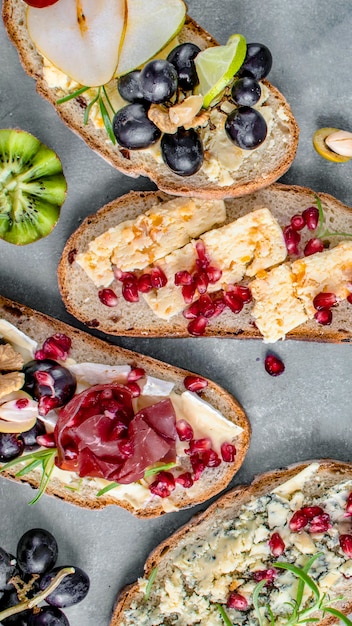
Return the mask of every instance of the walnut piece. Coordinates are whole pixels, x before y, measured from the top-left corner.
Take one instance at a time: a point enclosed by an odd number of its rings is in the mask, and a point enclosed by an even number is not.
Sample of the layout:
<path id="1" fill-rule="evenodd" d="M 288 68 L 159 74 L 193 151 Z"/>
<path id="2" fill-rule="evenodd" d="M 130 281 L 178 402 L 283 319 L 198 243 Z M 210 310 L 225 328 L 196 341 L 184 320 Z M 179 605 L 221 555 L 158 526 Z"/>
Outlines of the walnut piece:
<path id="1" fill-rule="evenodd" d="M 19 390 L 23 387 L 25 378 L 23 373 L 19 372 L 11 372 L 6 374 L 0 375 L 0 399 L 11 393 Z"/>
<path id="2" fill-rule="evenodd" d="M 20 370 L 24 363 L 24 361 L 21 355 L 13 349 L 11 345 L 6 343 L 7 344 L 0 344 L 0 371 L 7 371 Z"/>
<path id="3" fill-rule="evenodd" d="M 152 104 L 148 111 L 148 117 L 163 133 L 172 134 L 177 133 L 178 125 L 171 122 L 168 109 L 162 106 L 156 104 Z"/>

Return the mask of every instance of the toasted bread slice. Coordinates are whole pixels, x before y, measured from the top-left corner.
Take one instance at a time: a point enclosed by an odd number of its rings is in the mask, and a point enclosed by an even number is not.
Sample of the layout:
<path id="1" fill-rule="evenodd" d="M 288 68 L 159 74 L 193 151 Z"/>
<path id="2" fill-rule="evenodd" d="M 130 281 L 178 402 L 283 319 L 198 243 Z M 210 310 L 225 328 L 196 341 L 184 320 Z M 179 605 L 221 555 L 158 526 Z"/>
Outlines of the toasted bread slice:
<path id="1" fill-rule="evenodd" d="M 316 559 L 308 573 L 317 586 L 325 605 L 337 609 L 347 616 L 352 609 L 351 588 L 351 561 L 340 545 L 340 537 L 349 532 L 349 524 L 346 520 L 346 502 L 352 488 L 352 464 L 332 460 L 319 460 L 299 464 L 258 476 L 250 486 L 240 486 L 221 497 L 204 512 L 193 519 L 155 549 L 146 562 L 144 576 L 120 592 L 110 626 L 131 626 L 138 623 L 147 626 L 165 625 L 218 624 L 226 623 L 223 614 L 227 613 L 228 623 L 244 626 L 255 624 L 285 624 L 292 613 L 299 593 L 297 588 L 298 576 L 275 566 L 275 562 L 288 563 L 302 569 L 311 557 Z M 318 520 L 308 521 L 300 532 L 290 529 L 290 521 L 296 511 L 313 505 L 321 508 L 327 526 L 317 533 L 313 525 Z M 309 615 L 321 626 L 339 622 L 338 616 L 316 610 Z M 302 604 L 296 608 L 301 611 L 314 604 L 315 599 L 306 584 Z M 257 601 L 262 615 L 260 622 L 254 604 L 254 591 L 259 580 L 263 580 Z M 227 606 L 230 596 L 236 603 L 241 597 L 242 611 Z M 278 550 L 278 536 L 284 542 Z M 276 534 L 276 543 L 269 542 Z"/>
<path id="2" fill-rule="evenodd" d="M 189 489 L 178 484 L 168 497 L 153 495 L 149 490 L 149 483 L 155 479 L 155 474 L 149 478 L 129 484 L 123 484 L 97 498 L 97 493 L 109 483 L 105 480 L 99 480 L 87 477 L 80 479 L 76 473 L 62 469 L 55 469 L 48 484 L 47 493 L 58 497 L 76 505 L 92 509 L 102 508 L 108 505 L 118 505 L 141 517 L 153 517 L 167 512 L 189 507 L 204 501 L 218 493 L 226 487 L 243 462 L 250 441 L 250 425 L 242 408 L 234 398 L 217 384 L 208 381 L 200 397 L 192 392 L 186 391 L 188 399 L 191 392 L 191 401 L 196 400 L 193 411 L 199 414 L 199 424 L 195 427 L 194 432 L 199 428 L 206 437 L 212 430 L 214 445 L 221 445 L 220 439 L 226 435 L 214 435 L 214 426 L 227 429 L 229 437 L 233 435 L 233 443 L 236 447 L 236 453 L 233 462 L 222 462 L 216 467 L 208 467 Z M 178 417 L 180 414 L 175 403 L 180 401 L 181 395 L 185 390 L 184 381 L 189 372 L 180 369 L 145 356 L 106 343 L 83 332 L 10 300 L 0 296 L 0 337 L 6 339 L 6 334 L 1 324 L 1 320 L 5 320 L 36 342 L 39 348 L 46 339 L 57 333 L 62 333 L 71 339 L 72 343 L 68 360 L 60 363 L 71 368 L 73 363 L 90 363 L 121 366 L 130 366 L 126 369 L 142 368 L 155 387 L 141 395 L 142 402 L 155 403 L 170 397 Z M 22 467 L 20 461 L 1 474 L 9 478 L 28 483 L 35 488 L 39 486 L 41 474 L 37 469 L 18 478 L 17 473 Z M 183 450 L 189 445 L 189 441 L 177 449 L 177 474 L 192 470 L 190 464 L 190 456 Z M 157 385 L 163 386 L 163 381 L 169 387 L 171 382 L 172 390 L 157 391 Z M 81 384 L 82 373 L 76 376 Z M 16 337 L 12 336 L 10 343 L 16 342 Z M 201 413 L 206 406 L 206 413 Z"/>
<path id="3" fill-rule="evenodd" d="M 58 279 L 62 297 L 66 307 L 71 314 L 89 327 L 93 327 L 111 335 L 189 337 L 188 320 L 181 311 L 167 319 L 159 318 L 141 295 L 138 302 L 127 302 L 121 294 L 121 281 L 114 279 L 110 286 L 119 295 L 117 305 L 111 308 L 103 305 L 98 296 L 99 289 L 75 260 L 78 255 L 87 251 L 90 242 L 111 228 L 126 220 L 134 219 L 140 214 L 167 201 L 171 198 L 160 192 L 132 192 L 110 203 L 85 220 L 67 242 L 58 267 Z M 347 234 L 352 232 L 352 210 L 328 194 L 318 194 L 307 188 L 276 184 L 250 195 L 225 201 L 226 215 L 225 223 L 229 223 L 258 209 L 267 208 L 282 229 L 289 224 L 291 217 L 314 205 L 317 209 L 317 197 L 323 207 L 324 232 L 338 232 L 342 235 L 322 235 L 323 245 L 333 248 L 346 239 L 348 249 L 351 244 Z M 300 323 L 286 334 L 287 338 L 320 341 L 347 342 L 352 339 L 351 306 L 346 299 L 342 299 L 333 310 L 332 323 L 328 325 L 319 324 L 314 318 Z M 221 315 L 212 317 L 205 328 L 204 336 L 259 338 L 264 337 L 256 325 L 257 318 L 253 316 L 254 307 L 253 301 L 244 306 L 241 312 L 235 314 L 227 307 Z M 300 231 L 301 241 L 299 245 L 300 256 L 303 257 L 303 250 L 308 240 L 317 236 L 320 226 L 313 231 L 306 228 Z M 292 257 L 281 258 L 281 266 L 285 268 L 297 266 L 297 254 Z M 347 284 L 352 278 L 351 260 L 346 264 Z M 319 260 L 323 271 L 326 264 L 330 273 L 324 254 Z M 244 282 L 258 285 L 247 277 Z M 237 248 L 235 239 L 229 247 Z M 314 298 L 310 296 L 310 308 Z M 325 287 L 320 287 L 324 291 L 330 290 Z"/>
<path id="4" fill-rule="evenodd" d="M 196 174 L 185 177 L 174 174 L 163 162 L 158 149 L 148 150 L 127 150 L 112 143 L 102 124 L 94 123 L 90 117 L 88 124 L 84 124 L 84 113 L 87 106 L 87 94 L 82 94 L 77 98 L 59 105 L 56 101 L 69 93 L 65 89 L 55 86 L 55 80 L 51 83 L 44 69 L 43 57 L 39 54 L 29 36 L 26 26 L 26 3 L 22 0 L 3 0 L 3 19 L 10 38 L 18 50 L 21 62 L 26 72 L 36 80 L 37 91 L 52 104 L 63 121 L 74 131 L 95 151 L 119 170 L 132 177 L 147 176 L 161 189 L 171 194 L 218 198 L 244 195 L 266 186 L 280 178 L 288 169 L 294 159 L 297 147 L 299 130 L 291 110 L 283 95 L 264 78 L 262 85 L 267 97 L 260 109 L 269 119 L 267 139 L 256 150 L 239 151 L 228 141 L 229 150 L 237 151 L 237 156 L 231 152 L 223 158 L 214 157 L 214 149 L 209 146 L 209 139 L 214 136 L 208 125 L 199 129 L 206 144 L 206 154 L 213 153 L 207 162 Z M 189 16 L 177 39 L 179 43 L 191 41 L 203 49 L 218 43 Z M 116 81 L 112 81 L 113 94 L 116 92 Z M 230 161 L 236 165 L 226 165 Z"/>

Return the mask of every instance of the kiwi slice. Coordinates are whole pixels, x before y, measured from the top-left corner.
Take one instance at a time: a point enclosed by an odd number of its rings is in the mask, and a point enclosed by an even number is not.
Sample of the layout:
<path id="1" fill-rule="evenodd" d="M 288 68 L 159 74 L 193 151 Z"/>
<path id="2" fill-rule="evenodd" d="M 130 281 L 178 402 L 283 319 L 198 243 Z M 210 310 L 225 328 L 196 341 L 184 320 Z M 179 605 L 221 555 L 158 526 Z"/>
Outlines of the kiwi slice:
<path id="1" fill-rule="evenodd" d="M 17 129 L 0 129 L 0 238 L 17 245 L 23 245 L 31 243 L 49 234 L 57 223 L 60 213 L 60 209 L 66 197 L 67 186 L 60 159 L 57 154 L 28 132 Z"/>

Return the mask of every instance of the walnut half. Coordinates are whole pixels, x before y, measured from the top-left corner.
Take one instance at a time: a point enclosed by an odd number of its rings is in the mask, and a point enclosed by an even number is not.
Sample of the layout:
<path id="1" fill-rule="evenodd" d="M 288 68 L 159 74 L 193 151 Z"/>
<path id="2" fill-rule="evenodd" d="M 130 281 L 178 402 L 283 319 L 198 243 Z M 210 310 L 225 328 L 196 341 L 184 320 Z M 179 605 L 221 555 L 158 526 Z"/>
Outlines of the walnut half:
<path id="1" fill-rule="evenodd" d="M 7 344 L 0 344 L 0 372 L 7 372 L 4 374 L 0 374 L 0 398 L 4 397 L 12 392 L 20 390 L 24 383 L 24 374 L 17 370 L 21 370 L 24 363 L 22 356 L 13 349 L 11 345 L 6 343 Z"/>

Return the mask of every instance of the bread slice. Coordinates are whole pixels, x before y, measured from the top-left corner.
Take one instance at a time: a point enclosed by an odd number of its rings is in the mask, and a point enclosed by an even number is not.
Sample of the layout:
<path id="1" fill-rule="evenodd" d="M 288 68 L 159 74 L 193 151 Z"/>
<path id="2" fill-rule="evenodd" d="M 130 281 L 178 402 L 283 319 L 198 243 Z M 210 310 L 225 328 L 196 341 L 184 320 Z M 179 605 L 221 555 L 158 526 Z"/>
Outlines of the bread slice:
<path id="1" fill-rule="evenodd" d="M 97 493 L 107 482 L 103 480 L 98 481 L 88 478 L 79 479 L 78 475 L 64 470 L 55 470 L 47 488 L 47 493 L 82 507 L 96 509 L 111 505 L 118 505 L 128 510 L 136 516 L 149 517 L 157 516 L 170 511 L 186 508 L 206 500 L 218 493 L 225 488 L 243 463 L 250 442 L 250 425 L 242 408 L 234 398 L 217 384 L 210 381 L 201 393 L 201 399 L 208 403 L 212 409 L 222 414 L 222 426 L 236 425 L 234 441 L 237 450 L 234 462 L 223 462 L 215 468 L 208 467 L 190 489 L 178 485 L 169 497 L 154 496 L 149 492 L 148 485 L 153 478 L 115 489 L 97 498 Z M 81 331 L 10 300 L 0 297 L 0 320 L 6 320 L 23 333 L 37 342 L 39 348 L 46 339 L 56 333 L 63 333 L 73 340 L 67 363 L 74 361 L 78 363 L 95 363 L 143 368 L 148 376 L 173 383 L 178 398 L 185 389 L 184 380 L 189 372 L 145 356 L 108 344 Z M 15 476 L 21 467 L 17 464 L 2 474 L 9 478 L 28 483 L 38 489 L 41 475 L 39 471 L 35 470 L 21 477 Z M 204 432 L 209 434 L 209 429 L 213 427 L 212 418 L 217 425 L 216 415 L 212 414 L 210 420 L 202 414 L 200 423 Z M 190 468 L 189 458 L 183 448 L 178 453 L 177 461 L 187 472 Z M 153 403 L 164 398 L 152 397 Z M 202 411 L 201 407 L 197 405 L 197 410 Z M 0 327 L 0 339 L 3 334 Z"/>
<path id="2" fill-rule="evenodd" d="M 288 562 L 300 568 L 314 555 L 322 554 L 308 573 L 318 586 L 321 593 L 327 592 L 326 605 L 338 609 L 347 616 L 352 609 L 351 563 L 350 556 L 342 551 L 339 541 L 340 536 L 350 532 L 350 524 L 345 515 L 346 500 L 352 489 L 352 464 L 329 459 L 302 463 L 258 476 L 250 486 L 240 486 L 221 497 L 204 512 L 197 516 L 157 547 L 147 560 L 143 577 L 123 590 L 119 595 L 110 626 L 130 626 L 137 623 L 146 626 L 154 626 L 158 624 L 183 626 L 231 623 L 237 625 L 305 623 L 296 621 L 288 622 L 286 616 L 291 613 L 297 594 L 297 577 L 289 572 L 274 567 L 274 581 L 260 590 L 259 599 L 263 621 L 259 622 L 253 603 L 253 591 L 262 572 L 272 571 L 274 561 Z M 329 529 L 321 532 L 311 532 L 309 523 L 299 532 L 292 531 L 289 526 L 292 515 L 303 506 L 320 506 L 328 517 Z M 236 592 L 246 599 L 248 606 L 244 611 L 225 606 L 231 592 Z M 323 626 L 338 622 L 338 618 L 326 612 L 317 611 L 305 617 L 317 618 L 316 624 Z M 283 552 L 274 557 L 268 544 L 273 533 L 278 533 L 285 544 Z M 306 586 L 301 611 L 312 601 Z M 273 612 L 273 621 L 269 621 L 268 611 L 264 608 L 267 603 Z M 227 612 L 228 623 L 221 617 L 220 608 Z"/>
<path id="3" fill-rule="evenodd" d="M 135 303 L 126 302 L 120 295 L 117 306 L 110 308 L 101 303 L 98 296 L 98 289 L 75 260 L 78 254 L 86 251 L 90 241 L 108 229 L 127 219 L 134 219 L 137 215 L 171 198 L 161 192 L 132 192 L 110 203 L 85 220 L 67 241 L 58 268 L 58 278 L 61 294 L 67 310 L 75 317 L 88 326 L 113 335 L 186 337 L 190 335 L 187 329 L 188 321 L 181 312 L 167 320 L 157 317 L 142 297 Z M 289 224 L 291 217 L 314 205 L 319 197 L 323 208 L 326 231 L 337 231 L 346 235 L 333 236 L 327 235 L 323 236 L 325 246 L 333 247 L 352 234 L 352 210 L 328 194 L 316 194 L 313 190 L 297 186 L 288 186 L 276 183 L 266 188 L 244 197 L 225 200 L 227 216 L 226 222 L 230 222 L 258 208 L 267 207 L 282 228 Z M 315 319 L 308 320 L 287 333 L 287 338 L 317 341 L 349 342 L 352 337 L 351 305 L 344 299 L 333 310 L 333 319 L 330 325 L 318 324 Z M 252 302 L 245 305 L 241 312 L 235 315 L 227 308 L 220 316 L 210 319 L 203 336 L 249 338 L 261 338 L 262 334 L 256 328 Z M 301 233 L 300 254 L 308 239 L 316 237 L 316 232 L 305 228 Z M 121 283 L 115 280 L 110 287 L 121 295 Z M 347 270 L 352 277 L 352 267 Z"/>
<path id="4" fill-rule="evenodd" d="M 38 92 L 52 104 L 63 121 L 74 131 L 95 151 L 119 170 L 130 176 L 148 176 L 161 189 L 171 194 L 219 198 L 237 196 L 249 193 L 266 186 L 278 179 L 287 171 L 295 156 L 299 131 L 291 110 L 283 95 L 265 79 L 262 84 L 268 91 L 268 98 L 262 108 L 263 114 L 272 110 L 272 121 L 267 138 L 259 148 L 246 152 L 245 158 L 239 167 L 227 171 L 228 180 L 221 182 L 218 173 L 206 175 L 204 166 L 194 175 L 187 177 L 176 175 L 163 163 L 161 158 L 154 158 L 155 150 L 127 150 L 116 145 L 110 141 L 104 128 L 100 128 L 90 120 L 88 124 L 84 124 L 84 112 L 87 105 L 86 94 L 82 95 L 61 105 L 57 105 L 57 100 L 67 93 L 63 90 L 48 84 L 43 69 L 43 59 L 30 40 L 26 27 L 26 3 L 22 0 L 3 0 L 3 18 L 8 34 L 18 51 L 23 66 L 26 72 L 35 79 Z M 218 44 L 201 26 L 188 17 L 177 41 L 181 43 L 190 41 L 198 45 L 201 49 Z M 217 170 L 219 165 L 212 158 L 208 165 L 209 171 Z M 208 126 L 200 132 L 208 133 Z M 116 90 L 114 80 L 112 89 Z M 223 164 L 220 169 L 224 170 Z"/>

